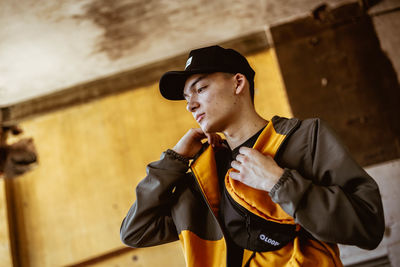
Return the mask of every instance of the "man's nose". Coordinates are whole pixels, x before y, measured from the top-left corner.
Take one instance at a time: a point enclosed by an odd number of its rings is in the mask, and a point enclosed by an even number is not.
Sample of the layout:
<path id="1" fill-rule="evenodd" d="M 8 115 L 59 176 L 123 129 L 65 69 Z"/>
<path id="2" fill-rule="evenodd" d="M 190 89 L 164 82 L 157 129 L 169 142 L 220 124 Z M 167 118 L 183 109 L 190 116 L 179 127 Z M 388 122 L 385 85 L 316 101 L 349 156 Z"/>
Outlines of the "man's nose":
<path id="1" fill-rule="evenodd" d="M 191 97 L 188 101 L 187 105 L 187 109 L 189 112 L 193 112 L 197 110 L 196 109 L 199 107 L 199 103 L 194 99 Z"/>

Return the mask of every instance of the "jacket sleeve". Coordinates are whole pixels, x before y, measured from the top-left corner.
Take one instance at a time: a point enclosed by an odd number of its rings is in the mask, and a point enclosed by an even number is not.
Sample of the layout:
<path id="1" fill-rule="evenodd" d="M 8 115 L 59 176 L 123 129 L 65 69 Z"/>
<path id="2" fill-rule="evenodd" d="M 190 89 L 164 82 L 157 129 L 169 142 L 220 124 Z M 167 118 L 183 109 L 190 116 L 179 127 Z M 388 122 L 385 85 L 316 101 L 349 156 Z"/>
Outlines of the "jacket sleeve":
<path id="1" fill-rule="evenodd" d="M 322 121 L 316 118 L 308 128 L 307 133 L 303 135 L 306 140 L 301 140 L 305 151 L 303 161 L 307 165 L 302 171 L 286 168 L 281 178 L 270 192 L 271 199 L 277 203 L 303 227 L 317 239 L 326 242 L 338 243 L 357 246 L 364 249 L 375 249 L 382 239 L 385 227 L 384 222 L 383 210 L 380 193 L 376 183 L 355 161 L 330 128 Z"/>
<path id="2" fill-rule="evenodd" d="M 176 187 L 185 176 L 188 169 L 188 164 L 185 160 L 179 159 L 179 155 L 170 150 L 166 150 L 162 155 L 160 160 L 149 164 L 147 167 L 147 176 L 140 182 L 136 188 L 136 200 L 128 212 L 122 223 L 120 230 L 121 241 L 125 244 L 132 247 L 144 247 L 157 245 L 177 240 L 178 236 L 176 228 L 171 216 L 171 207 L 176 199 L 175 195 Z"/>

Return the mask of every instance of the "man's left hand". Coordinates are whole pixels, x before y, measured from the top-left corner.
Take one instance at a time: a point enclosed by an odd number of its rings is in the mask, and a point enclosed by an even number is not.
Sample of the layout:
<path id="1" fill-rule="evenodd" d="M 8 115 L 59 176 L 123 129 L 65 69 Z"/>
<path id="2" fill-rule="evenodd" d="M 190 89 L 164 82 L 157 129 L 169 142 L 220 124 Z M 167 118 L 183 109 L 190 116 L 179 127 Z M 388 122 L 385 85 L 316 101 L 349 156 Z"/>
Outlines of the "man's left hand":
<path id="1" fill-rule="evenodd" d="M 232 161 L 231 166 L 237 171 L 233 171 L 230 173 L 230 177 L 247 185 L 256 189 L 267 191 L 267 192 L 271 190 L 273 186 L 277 183 L 279 179 L 282 175 L 284 171 L 283 169 L 279 167 L 272 157 L 268 155 L 264 155 L 260 152 L 254 149 L 246 147 L 240 147 L 238 155 L 234 161 Z"/>

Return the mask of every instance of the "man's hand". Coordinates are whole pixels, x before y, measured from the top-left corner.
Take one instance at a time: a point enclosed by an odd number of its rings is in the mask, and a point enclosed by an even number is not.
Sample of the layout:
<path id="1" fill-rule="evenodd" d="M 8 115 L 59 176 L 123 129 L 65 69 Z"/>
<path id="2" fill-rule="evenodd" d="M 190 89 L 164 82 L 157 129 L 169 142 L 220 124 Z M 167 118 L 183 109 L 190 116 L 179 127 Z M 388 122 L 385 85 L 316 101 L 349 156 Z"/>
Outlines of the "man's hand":
<path id="1" fill-rule="evenodd" d="M 207 138 L 209 144 L 215 147 L 219 146 L 221 143 L 221 138 L 218 134 L 214 133 L 205 133 L 199 128 L 192 128 L 184 135 L 174 147 L 173 150 L 179 154 L 187 158 L 193 158 L 201 148 L 202 144 L 201 140 Z"/>
<path id="2" fill-rule="evenodd" d="M 264 155 L 260 152 L 254 149 L 246 147 L 241 147 L 235 161 L 232 161 L 231 165 L 237 172 L 234 171 L 230 173 L 230 177 L 247 185 L 256 189 L 267 191 L 270 191 L 277 182 L 282 175 L 284 171 L 283 169 L 279 167 L 272 157 L 268 155 Z"/>

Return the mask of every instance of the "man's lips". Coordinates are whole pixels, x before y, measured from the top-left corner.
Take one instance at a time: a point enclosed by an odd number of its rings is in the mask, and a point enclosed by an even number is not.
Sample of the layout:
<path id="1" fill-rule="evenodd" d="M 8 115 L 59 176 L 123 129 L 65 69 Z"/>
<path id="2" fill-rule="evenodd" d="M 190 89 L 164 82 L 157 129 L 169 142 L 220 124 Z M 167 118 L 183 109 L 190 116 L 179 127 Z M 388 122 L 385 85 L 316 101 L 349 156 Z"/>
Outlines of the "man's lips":
<path id="1" fill-rule="evenodd" d="M 205 114 L 206 113 L 202 113 L 197 115 L 196 116 L 195 118 L 198 123 L 204 118 Z"/>

